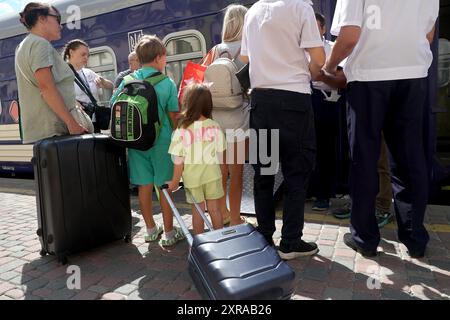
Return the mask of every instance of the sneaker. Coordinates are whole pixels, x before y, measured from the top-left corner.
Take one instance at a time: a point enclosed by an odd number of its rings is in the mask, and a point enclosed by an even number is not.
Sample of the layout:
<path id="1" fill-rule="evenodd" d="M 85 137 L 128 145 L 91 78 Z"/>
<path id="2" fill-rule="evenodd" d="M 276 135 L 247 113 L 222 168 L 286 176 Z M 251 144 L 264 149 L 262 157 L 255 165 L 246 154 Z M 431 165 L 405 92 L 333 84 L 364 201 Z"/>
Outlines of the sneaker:
<path id="1" fill-rule="evenodd" d="M 155 231 L 151 234 L 147 234 L 144 239 L 146 243 L 153 242 L 157 241 L 157 240 L 159 237 L 163 232 L 163 227 L 160 225 L 156 225 L 156 227 Z"/>
<path id="2" fill-rule="evenodd" d="M 164 234 L 161 238 L 159 242 L 160 245 L 164 247 L 167 247 L 175 245 L 175 244 L 184 239 L 185 239 L 185 236 L 183 232 L 180 228 L 174 227 L 175 233 L 176 234 L 172 237 L 167 239 Z"/>
<path id="3" fill-rule="evenodd" d="M 330 204 L 330 203 L 329 199 L 317 199 L 314 203 L 312 207 L 312 210 L 317 211 L 325 211 L 329 210 Z"/>
<path id="4" fill-rule="evenodd" d="M 391 212 L 387 211 L 382 211 L 377 209 L 376 212 L 376 218 L 379 229 L 383 227 L 390 222 L 393 216 L 393 215 Z"/>
<path id="5" fill-rule="evenodd" d="M 279 256 L 284 260 L 291 260 L 300 257 L 308 256 L 316 254 L 319 251 L 317 245 L 314 243 L 308 243 L 302 240 L 299 241 L 299 242 L 292 244 L 288 246 L 284 246 L 282 242 L 280 244 L 278 252 Z"/>
<path id="6" fill-rule="evenodd" d="M 373 257 L 377 256 L 377 251 L 375 250 L 368 250 L 363 248 L 359 245 L 356 242 L 353 238 L 351 233 L 348 233 L 344 234 L 344 242 L 347 246 L 356 251 L 365 257 Z"/>
<path id="7" fill-rule="evenodd" d="M 351 215 L 351 203 L 347 203 L 342 207 L 337 209 L 332 212 L 333 216 L 338 219 L 346 219 L 350 217 Z"/>

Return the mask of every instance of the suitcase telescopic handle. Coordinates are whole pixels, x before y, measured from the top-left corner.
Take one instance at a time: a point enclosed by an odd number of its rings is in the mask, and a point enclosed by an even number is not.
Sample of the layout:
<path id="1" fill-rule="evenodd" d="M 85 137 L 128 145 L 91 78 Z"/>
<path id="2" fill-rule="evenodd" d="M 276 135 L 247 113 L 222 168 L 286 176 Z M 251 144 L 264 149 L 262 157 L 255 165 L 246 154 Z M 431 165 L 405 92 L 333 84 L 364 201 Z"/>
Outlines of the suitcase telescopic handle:
<path id="1" fill-rule="evenodd" d="M 206 216 L 204 212 L 200 207 L 190 191 L 190 190 L 185 188 L 187 194 L 191 201 L 194 205 L 198 213 L 199 213 L 206 225 L 209 230 L 212 231 L 214 230 L 213 226 L 210 221 Z M 164 189 L 168 189 L 168 185 L 163 185 L 161 188 L 161 189 L 166 188 Z M 184 188 L 184 186 L 183 182 L 180 182 L 179 186 L 183 188 Z"/>
<path id="2" fill-rule="evenodd" d="M 193 238 L 191 234 L 185 224 L 179 212 L 175 206 L 171 197 L 169 194 L 168 189 L 168 185 L 166 184 L 162 186 L 161 185 L 160 189 L 170 206 L 172 210 L 173 214 L 178 222 L 178 223 L 182 230 L 190 246 L 192 246 L 193 242 Z"/>

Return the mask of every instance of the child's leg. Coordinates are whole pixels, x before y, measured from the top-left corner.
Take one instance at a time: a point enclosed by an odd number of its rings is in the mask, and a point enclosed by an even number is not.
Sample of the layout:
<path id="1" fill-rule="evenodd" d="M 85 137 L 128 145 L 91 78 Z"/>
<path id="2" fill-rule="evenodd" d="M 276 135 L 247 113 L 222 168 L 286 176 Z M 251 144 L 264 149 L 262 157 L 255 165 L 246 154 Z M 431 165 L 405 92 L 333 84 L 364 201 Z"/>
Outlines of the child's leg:
<path id="1" fill-rule="evenodd" d="M 192 204 L 192 211 L 193 215 L 192 218 L 193 230 L 195 236 L 204 232 L 204 222 L 197 210 L 194 204 Z M 205 202 L 201 203 L 199 203 L 199 206 L 204 213 L 205 211 Z"/>
<path id="2" fill-rule="evenodd" d="M 231 220 L 230 225 L 235 225 L 240 224 L 244 222 L 241 218 L 241 204 L 243 188 L 243 164 L 231 164 L 230 167 L 230 194 L 229 192 L 230 206 Z"/>
<path id="3" fill-rule="evenodd" d="M 219 206 L 221 201 L 217 200 L 207 200 L 206 202 L 207 204 L 208 212 L 211 218 L 214 229 L 219 229 L 223 228 L 223 222 L 222 217 Z"/>
<path id="4" fill-rule="evenodd" d="M 173 215 L 172 210 L 166 198 L 162 192 L 162 191 L 158 189 L 158 190 L 160 194 L 160 203 L 162 211 L 164 227 L 164 232 L 167 233 L 171 232 L 173 229 Z M 169 196 L 172 198 L 172 195 Z"/>
<path id="5" fill-rule="evenodd" d="M 244 166 L 248 151 L 248 139 L 241 141 L 237 141 L 233 143 L 229 143 L 227 146 L 233 148 L 234 152 L 234 156 L 233 163 L 229 165 L 230 179 L 230 189 L 229 196 L 230 206 L 231 220 L 230 225 L 237 225 L 245 222 L 245 219 L 241 219 L 241 204 L 243 188 L 243 172 Z"/>
<path id="6" fill-rule="evenodd" d="M 153 217 L 152 206 L 152 196 L 153 184 L 143 186 L 139 186 L 138 189 L 139 190 L 138 195 L 141 212 L 147 227 L 147 229 L 151 229 L 155 227 L 156 225 Z"/>
<path id="7" fill-rule="evenodd" d="M 223 154 L 223 163 L 220 165 L 222 177 L 222 183 L 224 192 L 224 196 L 220 199 L 219 200 L 219 206 L 222 216 L 224 223 L 226 224 L 230 222 L 230 211 L 228 210 L 226 201 L 227 197 L 227 183 L 229 171 L 228 168 L 226 151 Z"/>

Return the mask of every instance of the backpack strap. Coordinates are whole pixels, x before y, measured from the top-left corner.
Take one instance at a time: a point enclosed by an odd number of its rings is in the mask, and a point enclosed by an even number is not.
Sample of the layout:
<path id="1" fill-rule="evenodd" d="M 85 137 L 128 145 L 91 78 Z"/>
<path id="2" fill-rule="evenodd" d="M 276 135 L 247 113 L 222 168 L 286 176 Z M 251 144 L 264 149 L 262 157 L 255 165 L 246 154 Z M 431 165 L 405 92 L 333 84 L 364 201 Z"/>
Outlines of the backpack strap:
<path id="1" fill-rule="evenodd" d="M 152 86 L 156 86 L 159 83 L 167 78 L 167 76 L 166 75 L 161 73 L 162 72 L 156 72 L 144 80 L 145 81 L 149 82 Z"/>

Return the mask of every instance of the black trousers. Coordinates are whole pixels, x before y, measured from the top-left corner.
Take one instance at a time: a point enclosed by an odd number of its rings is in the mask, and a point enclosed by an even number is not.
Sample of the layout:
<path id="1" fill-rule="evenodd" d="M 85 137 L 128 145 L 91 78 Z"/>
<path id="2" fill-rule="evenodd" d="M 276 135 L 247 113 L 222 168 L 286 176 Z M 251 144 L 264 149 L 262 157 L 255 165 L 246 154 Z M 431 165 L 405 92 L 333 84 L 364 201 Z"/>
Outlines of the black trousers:
<path id="1" fill-rule="evenodd" d="M 267 90 L 256 90 L 252 92 L 250 127 L 256 131 L 258 139 L 258 152 L 257 163 L 253 165 L 255 171 L 254 186 L 254 195 L 255 207 L 258 223 L 258 229 L 265 237 L 271 237 L 276 230 L 275 223 L 274 174 L 265 174 L 262 170 L 270 166 L 261 156 L 260 144 L 263 139 L 260 129 L 279 130 L 279 140 L 276 144 L 279 148 L 279 158 L 284 179 L 284 192 L 282 240 L 283 245 L 289 245 L 301 239 L 304 222 L 304 205 L 307 185 L 309 177 L 313 169 L 315 161 L 315 135 L 313 114 L 310 95 L 287 91 L 271 89 Z M 269 152 L 272 157 L 272 161 L 276 161 L 276 146 L 271 144 L 266 140 Z"/>
<path id="2" fill-rule="evenodd" d="M 375 216 L 375 200 L 379 187 L 377 164 L 380 154 L 381 132 L 384 131 L 385 139 L 391 155 L 390 159 L 393 191 L 398 229 L 398 238 L 410 250 L 423 250 L 429 240 L 429 236 L 423 224 L 428 197 L 428 190 L 429 184 L 423 140 L 423 119 L 427 87 L 427 79 L 411 79 L 407 80 L 372 82 L 351 82 L 348 86 L 348 118 L 351 165 L 350 185 L 352 200 L 351 231 L 356 242 L 365 249 L 375 250 L 380 240 L 380 235 Z"/>
<path id="3" fill-rule="evenodd" d="M 313 89 L 312 101 L 314 116 L 317 149 L 316 166 L 310 180 L 308 195 L 316 197 L 317 199 L 328 200 L 335 195 L 336 185 L 337 154 L 337 150 L 339 118 L 339 109 L 342 98 L 337 102 L 332 102 L 325 100 L 324 94 L 319 90 Z"/>

